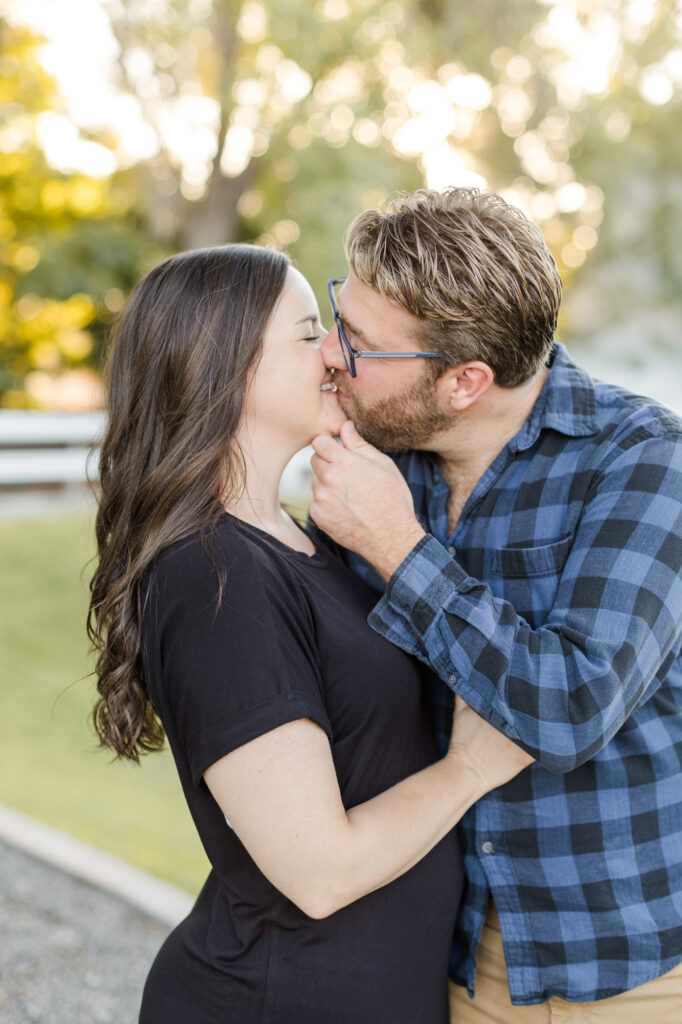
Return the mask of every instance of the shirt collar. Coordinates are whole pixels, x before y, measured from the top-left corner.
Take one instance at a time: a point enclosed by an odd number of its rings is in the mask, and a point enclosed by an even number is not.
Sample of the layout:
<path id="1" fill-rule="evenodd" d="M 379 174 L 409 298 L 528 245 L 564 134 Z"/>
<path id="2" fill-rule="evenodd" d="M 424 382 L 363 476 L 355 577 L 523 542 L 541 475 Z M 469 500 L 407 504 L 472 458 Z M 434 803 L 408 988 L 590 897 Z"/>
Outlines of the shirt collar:
<path id="1" fill-rule="evenodd" d="M 598 430 L 595 389 L 593 381 L 588 374 L 573 363 L 563 345 L 556 342 L 550 355 L 550 370 L 541 392 L 524 424 L 511 443 L 512 450 L 524 451 L 534 444 L 542 430 L 551 429 L 567 435 L 576 437 L 593 435 Z"/>

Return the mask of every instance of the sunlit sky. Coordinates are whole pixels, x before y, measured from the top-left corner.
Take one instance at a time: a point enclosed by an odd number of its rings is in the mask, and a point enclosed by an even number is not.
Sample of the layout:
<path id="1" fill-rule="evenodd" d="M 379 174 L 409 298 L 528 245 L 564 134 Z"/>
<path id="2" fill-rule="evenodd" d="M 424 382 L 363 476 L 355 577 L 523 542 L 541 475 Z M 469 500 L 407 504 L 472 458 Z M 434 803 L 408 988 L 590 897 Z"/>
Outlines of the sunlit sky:
<path id="1" fill-rule="evenodd" d="M 51 164 L 64 172 L 80 170 L 95 176 L 104 176 L 112 173 L 117 167 L 116 157 L 103 146 L 79 138 L 79 128 L 94 128 L 112 125 L 119 131 L 125 132 L 130 113 L 125 111 L 124 97 L 118 96 L 108 73 L 118 53 L 118 46 L 111 32 L 108 20 L 97 0 L 14 0 L 6 16 L 11 23 L 28 25 L 47 39 L 41 57 L 45 68 L 54 75 L 64 100 L 64 114 L 46 113 L 41 116 L 38 128 L 40 141 Z"/>
<path id="2" fill-rule="evenodd" d="M 289 139 L 293 148 L 304 148 L 313 133 L 322 134 L 333 145 L 342 145 L 351 135 L 363 145 L 378 145 L 382 132 L 400 154 L 419 158 L 428 186 L 439 188 L 449 184 L 486 185 L 466 142 L 477 116 L 494 105 L 503 131 L 512 138 L 523 169 L 544 190 L 536 196 L 508 195 L 541 221 L 560 211 L 578 210 L 586 201 L 587 191 L 575 182 L 567 159 L 560 156 L 565 124 L 560 115 L 546 118 L 536 131 L 525 128 L 534 108 L 526 87 L 533 71 L 527 58 L 504 48 L 492 53 L 492 64 L 502 74 L 497 86 L 455 62 L 440 69 L 436 78 L 428 80 L 404 63 L 397 42 L 383 47 L 390 100 L 382 128 L 368 118 L 356 120 L 351 99 L 363 72 L 350 60 L 314 89 L 323 126 L 316 130 L 314 118 L 292 130 Z M 153 156 L 162 146 L 182 170 L 182 191 L 190 198 L 200 198 L 215 157 L 219 108 L 215 99 L 192 91 L 158 102 L 152 124 L 144 100 L 145 83 L 154 77 L 149 56 L 138 49 L 127 58 L 127 74 L 139 87 L 136 96 L 118 89 L 115 70 L 119 47 L 99 0 L 13 0 L 6 15 L 10 22 L 28 24 L 46 37 L 41 60 L 57 81 L 63 101 L 61 109 L 39 115 L 38 136 L 50 163 L 64 173 L 80 170 L 94 176 L 107 176 L 116 169 Z M 588 96 L 604 94 L 619 57 L 622 38 L 636 44 L 643 36 L 655 12 L 656 0 L 631 0 L 626 6 L 602 0 L 587 20 L 578 18 L 577 0 L 542 0 L 533 39 L 551 56 L 543 70 L 556 86 L 560 108 L 579 111 Z M 259 44 L 257 67 L 259 76 L 239 82 L 221 161 L 222 171 L 229 176 L 239 175 L 254 154 L 265 151 L 268 136 L 262 122 L 266 107 L 271 119 L 285 116 L 314 87 L 309 75 L 267 39 L 267 12 L 259 0 L 246 0 L 237 30 L 247 42 Z M 671 43 L 671 50 L 660 64 L 631 69 L 643 98 L 651 104 L 665 104 L 682 83 L 682 46 Z M 631 128 L 626 115 L 615 111 L 605 127 L 614 140 L 625 138 Z M 81 130 L 106 128 L 117 142 L 111 149 L 81 136 Z M 324 15 L 330 20 L 342 20 L 348 12 L 347 0 L 325 0 Z M 381 11 L 387 22 L 399 23 L 403 16 L 399 4 L 389 1 Z M 573 244 L 575 263 L 594 240 L 584 232 L 583 244 Z M 208 0 L 193 0 L 199 14 Z"/>

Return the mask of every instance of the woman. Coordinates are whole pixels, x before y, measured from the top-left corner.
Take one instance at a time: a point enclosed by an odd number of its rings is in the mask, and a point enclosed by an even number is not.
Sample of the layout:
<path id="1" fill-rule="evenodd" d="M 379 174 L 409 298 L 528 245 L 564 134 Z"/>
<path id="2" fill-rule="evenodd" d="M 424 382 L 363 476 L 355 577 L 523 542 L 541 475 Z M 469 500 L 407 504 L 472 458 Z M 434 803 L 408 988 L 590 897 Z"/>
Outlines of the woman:
<path id="1" fill-rule="evenodd" d="M 96 650 L 99 694 L 93 718 L 102 743 L 128 759 L 161 746 L 165 729 L 188 804 L 213 869 L 192 911 L 166 940 L 147 978 L 140 1019 L 143 1024 L 381 1023 L 447 1022 L 447 959 L 462 879 L 453 825 L 476 798 L 516 774 L 530 759 L 461 704 L 448 756 L 437 761 L 422 700 L 418 666 L 366 626 L 366 616 L 375 599 L 330 551 L 314 542 L 279 505 L 278 481 L 290 457 L 320 432 L 337 433 L 344 418 L 318 350 L 324 335 L 311 287 L 282 254 L 250 246 L 230 246 L 181 254 L 162 263 L 138 285 L 119 323 L 110 358 L 109 425 L 101 453 L 101 497 L 97 522 L 99 562 L 92 584 L 90 631 Z"/>

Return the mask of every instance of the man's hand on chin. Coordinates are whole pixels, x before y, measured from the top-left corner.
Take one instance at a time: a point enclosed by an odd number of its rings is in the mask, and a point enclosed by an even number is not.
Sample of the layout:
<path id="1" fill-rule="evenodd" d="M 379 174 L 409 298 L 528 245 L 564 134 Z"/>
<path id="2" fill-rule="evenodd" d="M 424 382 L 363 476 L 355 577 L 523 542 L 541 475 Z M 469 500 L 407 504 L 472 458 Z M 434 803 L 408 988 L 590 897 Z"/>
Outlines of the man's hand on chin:
<path id="1" fill-rule="evenodd" d="M 351 421 L 346 421 L 340 431 L 341 444 L 326 434 L 318 436 L 311 442 L 315 452 L 311 460 L 314 475 L 312 483 L 313 495 L 310 514 L 315 523 L 339 544 L 362 555 L 387 581 L 425 532 L 415 517 L 411 493 L 405 481 L 392 460 L 365 441 L 358 433 Z"/>

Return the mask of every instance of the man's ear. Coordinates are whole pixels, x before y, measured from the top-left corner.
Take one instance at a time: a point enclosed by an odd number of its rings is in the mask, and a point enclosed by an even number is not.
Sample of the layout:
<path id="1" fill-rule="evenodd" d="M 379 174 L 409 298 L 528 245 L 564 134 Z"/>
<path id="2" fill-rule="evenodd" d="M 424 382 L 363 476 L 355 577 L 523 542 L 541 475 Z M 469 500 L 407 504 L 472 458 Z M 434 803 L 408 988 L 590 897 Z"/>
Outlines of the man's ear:
<path id="1" fill-rule="evenodd" d="M 473 405 L 489 388 L 494 382 L 494 374 L 489 365 L 481 361 L 469 361 L 445 371 L 436 383 L 436 388 L 442 401 L 454 411 L 461 412 Z"/>

